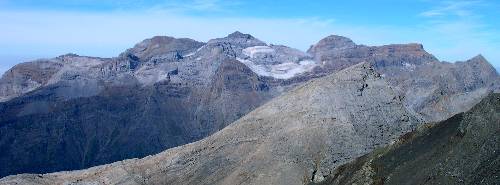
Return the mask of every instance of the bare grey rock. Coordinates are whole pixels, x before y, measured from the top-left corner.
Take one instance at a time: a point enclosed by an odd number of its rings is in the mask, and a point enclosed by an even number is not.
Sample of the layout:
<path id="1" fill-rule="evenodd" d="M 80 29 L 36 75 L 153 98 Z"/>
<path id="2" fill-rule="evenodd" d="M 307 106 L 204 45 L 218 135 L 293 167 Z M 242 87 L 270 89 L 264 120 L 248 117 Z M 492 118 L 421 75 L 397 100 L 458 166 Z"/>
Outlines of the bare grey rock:
<path id="1" fill-rule="evenodd" d="M 156 58 L 169 59 L 179 59 L 183 56 L 195 51 L 198 48 L 205 44 L 191 39 L 184 38 L 178 39 L 172 37 L 162 36 L 156 36 L 145 40 L 137 44 L 132 48 L 128 50 L 121 54 L 121 57 L 127 57 L 133 59 L 137 59 L 142 62 L 148 61 L 154 57 Z"/>
<path id="2" fill-rule="evenodd" d="M 365 62 L 328 76 L 308 82 L 258 108 L 229 126 L 209 137 L 197 142 L 168 150 L 159 154 L 141 159 L 133 159 L 74 172 L 63 172 L 41 175 L 25 175 L 11 176 L 1 179 L 0 184 L 12 184 L 16 183 L 29 184 L 304 184 L 327 175 L 336 167 L 371 151 L 376 147 L 386 145 L 394 141 L 401 135 L 415 128 L 421 122 L 407 111 L 402 101 L 384 79 Z"/>
<path id="3" fill-rule="evenodd" d="M 452 63 L 438 61 L 435 57 L 425 51 L 421 44 L 397 44 L 381 46 L 371 46 L 357 45 L 349 39 L 341 36 L 329 36 L 312 46 L 308 51 L 321 65 L 314 73 L 330 73 L 361 62 L 371 62 L 377 71 L 387 78 L 388 82 L 398 90 L 401 96 L 405 97 L 405 105 L 418 116 L 430 122 L 443 120 L 453 115 L 467 110 L 477 103 L 490 92 L 499 88 L 500 78 L 493 67 L 480 55 L 468 61 Z"/>
<path id="4" fill-rule="evenodd" d="M 314 57 L 319 61 L 323 61 L 325 56 L 325 54 L 330 53 L 333 51 L 340 50 L 351 49 L 356 47 L 357 45 L 350 39 L 345 37 L 334 35 L 332 35 L 322 39 L 317 43 L 309 48 L 308 53 L 310 53 L 314 54 Z"/>
<path id="5" fill-rule="evenodd" d="M 500 128 L 500 94 L 491 94 L 467 112 L 458 114 L 442 122 L 426 124 L 415 131 L 404 135 L 394 144 L 374 151 L 338 168 L 323 182 L 319 184 L 427 184 L 498 184 L 500 178 L 498 174 L 500 167 L 500 155 L 498 154 L 500 146 L 500 136 L 497 132 Z"/>

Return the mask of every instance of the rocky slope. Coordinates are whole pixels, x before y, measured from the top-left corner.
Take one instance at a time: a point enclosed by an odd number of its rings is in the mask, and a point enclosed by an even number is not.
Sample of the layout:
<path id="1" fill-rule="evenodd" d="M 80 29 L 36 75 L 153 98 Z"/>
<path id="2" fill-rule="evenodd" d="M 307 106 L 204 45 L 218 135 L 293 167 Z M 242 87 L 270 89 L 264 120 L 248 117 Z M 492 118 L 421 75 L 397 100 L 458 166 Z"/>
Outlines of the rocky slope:
<path id="1" fill-rule="evenodd" d="M 402 137 L 398 143 L 384 148 L 379 149 L 352 162 L 337 168 L 322 184 L 432 184 L 498 184 L 500 180 L 500 133 L 500 94 L 490 94 L 468 112 L 458 114 L 442 122 L 426 125 L 417 131 L 409 133 Z"/>
<path id="2" fill-rule="evenodd" d="M 170 37 L 155 37 L 147 39 L 114 58 L 85 57 L 71 54 L 49 59 L 20 64 L 7 72 L 0 80 L 0 109 L 0 163 L 6 165 L 0 169 L 0 176 L 22 173 L 40 173 L 84 168 L 130 158 L 139 157 L 157 153 L 169 148 L 199 140 L 223 128 L 273 98 L 306 81 L 331 74 L 350 66 L 366 61 L 372 64 L 377 72 L 381 73 L 394 89 L 412 116 L 428 121 L 440 120 L 467 109 L 476 103 L 490 91 L 498 88 L 498 75 L 485 59 L 479 56 L 469 61 L 452 64 L 438 61 L 418 44 L 396 45 L 373 47 L 357 45 L 349 39 L 337 36 L 330 36 L 320 41 L 306 53 L 286 46 L 269 45 L 248 34 L 236 32 L 223 38 L 213 39 L 204 44 L 190 39 L 177 39 Z"/>
<path id="3" fill-rule="evenodd" d="M 71 172 L 64 172 L 42 175 L 23 175 L 4 178 L 0 184 L 65 184 L 69 183 L 80 184 L 252 184 L 300 184 L 311 181 L 319 181 L 337 166 L 347 162 L 376 148 L 392 142 L 400 136 L 422 123 L 408 112 L 399 96 L 369 64 L 361 63 L 329 76 L 313 80 L 265 104 L 212 136 L 197 142 L 168 150 L 159 154 L 141 159 L 127 160 L 86 170 Z"/>
<path id="4" fill-rule="evenodd" d="M 371 46 L 357 45 L 351 40 L 347 38 L 339 36 L 330 36 L 323 39 L 311 47 L 308 51 L 322 66 L 321 70 L 316 73 L 335 71 L 365 61 L 372 63 L 377 71 L 386 77 L 389 83 L 398 89 L 400 95 L 405 97 L 405 104 L 411 110 L 427 121 L 439 121 L 448 118 L 454 114 L 468 110 L 491 91 L 500 89 L 500 77 L 492 65 L 487 62 L 485 58 L 480 55 L 464 62 L 451 63 L 438 61 L 435 57 L 425 51 L 422 45 L 418 44 L 399 44 L 380 46 Z"/>

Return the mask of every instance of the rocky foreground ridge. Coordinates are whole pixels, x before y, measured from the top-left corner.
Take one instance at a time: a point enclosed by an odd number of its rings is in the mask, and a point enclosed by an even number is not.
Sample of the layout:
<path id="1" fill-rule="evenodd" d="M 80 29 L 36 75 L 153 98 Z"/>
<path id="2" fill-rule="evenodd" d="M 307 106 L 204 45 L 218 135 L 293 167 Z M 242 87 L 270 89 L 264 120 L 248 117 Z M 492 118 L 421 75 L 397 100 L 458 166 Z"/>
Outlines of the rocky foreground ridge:
<path id="1" fill-rule="evenodd" d="M 80 56 L 71 54 L 19 64 L 4 74 L 0 82 L 0 163 L 5 165 L 0 170 L 0 176 L 23 173 L 41 173 L 85 168 L 131 158 L 142 157 L 205 138 L 221 129 L 272 99 L 281 95 L 310 80 L 330 75 L 354 65 L 365 62 L 384 78 L 408 112 L 408 116 L 421 121 L 440 121 L 460 112 L 466 111 L 492 91 L 499 89 L 499 76 L 492 66 L 480 55 L 468 61 L 452 63 L 441 62 L 424 50 L 421 44 L 401 44 L 381 46 L 371 46 L 357 45 L 348 38 L 337 36 L 326 37 L 305 52 L 284 46 L 268 44 L 250 35 L 236 32 L 222 38 L 213 39 L 205 43 L 192 40 L 160 36 L 145 40 L 114 58 L 101 58 Z"/>
<path id="2" fill-rule="evenodd" d="M 496 184 L 500 181 L 500 134 L 500 94 L 496 93 L 488 96 L 470 110 L 456 115 L 444 121 L 438 123 L 425 125 L 415 131 L 402 136 L 397 143 L 374 151 L 338 168 L 323 182 L 318 184 L 415 184 Z"/>

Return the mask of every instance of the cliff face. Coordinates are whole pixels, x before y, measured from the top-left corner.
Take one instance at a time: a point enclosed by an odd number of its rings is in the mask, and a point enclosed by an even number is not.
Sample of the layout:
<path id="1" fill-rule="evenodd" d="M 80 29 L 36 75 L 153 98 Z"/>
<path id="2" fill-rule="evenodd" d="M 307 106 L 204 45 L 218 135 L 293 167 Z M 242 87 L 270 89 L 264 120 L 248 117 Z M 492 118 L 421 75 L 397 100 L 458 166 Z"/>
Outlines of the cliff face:
<path id="1" fill-rule="evenodd" d="M 497 184 L 500 180 L 499 172 L 500 166 L 500 157 L 498 149 L 500 148 L 500 137 L 499 133 L 500 127 L 500 94 L 491 94 L 467 112 L 458 114 L 442 122 L 426 125 L 418 130 L 404 135 L 396 144 L 379 149 L 352 162 L 337 168 L 322 184 L 441 184 Z"/>
<path id="2" fill-rule="evenodd" d="M 382 74 L 412 116 L 425 121 L 434 121 L 444 119 L 454 114 L 468 109 L 493 89 L 498 89 L 498 75 L 487 61 L 479 56 L 469 61 L 452 64 L 438 61 L 418 44 L 394 45 L 371 47 L 356 44 L 347 38 L 336 36 L 327 37 L 311 48 L 308 53 L 284 46 L 269 45 L 248 34 L 236 32 L 223 38 L 219 38 L 203 43 L 188 39 L 178 39 L 170 37 L 155 37 L 144 40 L 115 58 L 105 58 L 87 57 L 70 54 L 54 58 L 19 64 L 5 74 L 0 81 L 0 121 L 0 161 L 8 167 L 0 168 L 0 176 L 22 173 L 40 173 L 84 168 L 136 157 L 142 157 L 204 138 L 216 132 L 272 99 L 309 80 L 329 75 L 362 62 L 369 62 L 378 73 Z"/>

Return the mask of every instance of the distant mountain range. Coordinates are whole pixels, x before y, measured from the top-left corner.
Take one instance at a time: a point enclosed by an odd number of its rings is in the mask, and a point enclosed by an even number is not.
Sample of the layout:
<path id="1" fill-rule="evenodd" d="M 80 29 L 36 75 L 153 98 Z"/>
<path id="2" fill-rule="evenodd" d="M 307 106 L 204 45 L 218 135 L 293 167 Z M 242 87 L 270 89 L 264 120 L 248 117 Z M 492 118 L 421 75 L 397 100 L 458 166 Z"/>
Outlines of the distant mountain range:
<path id="1" fill-rule="evenodd" d="M 25 176 L 2 179 L 28 183 L 81 182 L 100 182 L 103 178 L 115 183 L 121 182 L 155 184 L 173 183 L 178 184 L 233 184 L 239 182 L 246 184 L 296 184 L 325 178 L 337 167 L 371 151 L 395 141 L 398 137 L 425 123 L 445 120 L 458 113 L 466 111 L 492 92 L 500 89 L 500 77 L 493 67 L 480 55 L 464 62 L 448 63 L 439 61 L 419 44 L 400 44 L 381 46 L 359 46 L 346 37 L 329 36 L 316 43 L 306 52 L 280 45 L 269 45 L 247 34 L 236 32 L 222 38 L 212 39 L 206 43 L 163 36 L 146 39 L 114 58 L 87 57 L 69 54 L 46 60 L 38 60 L 17 65 L 5 73 L 0 81 L 0 161 L 0 176 L 24 173 L 41 173 L 80 169 L 127 159 L 143 157 L 168 150 L 158 155 L 91 168 L 91 172 L 56 173 L 44 176 Z M 96 173 L 84 176 L 80 173 Z"/>

